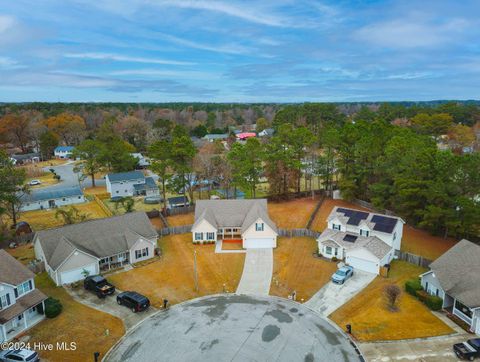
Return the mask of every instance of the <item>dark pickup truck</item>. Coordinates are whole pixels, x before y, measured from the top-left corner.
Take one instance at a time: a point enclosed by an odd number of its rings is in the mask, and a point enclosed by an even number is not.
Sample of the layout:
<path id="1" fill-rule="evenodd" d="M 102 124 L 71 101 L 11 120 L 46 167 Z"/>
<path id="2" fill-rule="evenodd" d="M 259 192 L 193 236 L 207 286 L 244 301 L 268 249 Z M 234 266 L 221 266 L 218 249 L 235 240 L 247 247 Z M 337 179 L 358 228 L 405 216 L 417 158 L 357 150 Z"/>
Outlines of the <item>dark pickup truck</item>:
<path id="1" fill-rule="evenodd" d="M 480 358 L 480 338 L 475 339 L 471 339 L 465 342 L 455 344 L 453 347 L 454 352 L 458 358 L 467 360 L 472 361 L 476 358 Z"/>
<path id="2" fill-rule="evenodd" d="M 84 284 L 84 288 L 93 292 L 96 293 L 99 298 L 105 298 L 106 296 L 114 294 L 116 288 L 112 284 L 108 283 L 104 277 L 100 275 L 96 275 L 92 276 L 85 277 Z"/>

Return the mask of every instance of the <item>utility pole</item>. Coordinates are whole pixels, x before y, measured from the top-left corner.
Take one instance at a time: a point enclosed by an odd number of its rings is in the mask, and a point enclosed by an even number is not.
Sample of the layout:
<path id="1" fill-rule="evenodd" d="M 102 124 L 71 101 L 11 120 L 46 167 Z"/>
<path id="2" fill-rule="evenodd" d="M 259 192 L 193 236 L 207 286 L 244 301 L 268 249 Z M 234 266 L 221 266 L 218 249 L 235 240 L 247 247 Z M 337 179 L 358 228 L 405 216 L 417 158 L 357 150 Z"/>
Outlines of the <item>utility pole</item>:
<path id="1" fill-rule="evenodd" d="M 197 265 L 196 250 L 194 250 L 194 276 L 195 290 L 197 293 L 199 289 L 198 286 L 198 280 Z"/>

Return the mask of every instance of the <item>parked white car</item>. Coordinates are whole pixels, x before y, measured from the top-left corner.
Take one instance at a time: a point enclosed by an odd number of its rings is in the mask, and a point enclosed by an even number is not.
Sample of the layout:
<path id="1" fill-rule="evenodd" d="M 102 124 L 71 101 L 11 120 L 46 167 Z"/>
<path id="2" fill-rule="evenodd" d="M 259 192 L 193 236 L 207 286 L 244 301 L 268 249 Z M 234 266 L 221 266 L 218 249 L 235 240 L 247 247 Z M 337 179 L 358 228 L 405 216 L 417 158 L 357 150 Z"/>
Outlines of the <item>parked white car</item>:
<path id="1" fill-rule="evenodd" d="M 32 362 L 39 362 L 40 360 L 37 352 L 27 349 L 8 349 L 10 350 L 0 351 L 0 362 L 11 362 L 15 361 Z"/>
<path id="2" fill-rule="evenodd" d="M 32 180 L 29 183 L 30 187 L 31 186 L 41 185 L 41 181 L 36 179 Z"/>

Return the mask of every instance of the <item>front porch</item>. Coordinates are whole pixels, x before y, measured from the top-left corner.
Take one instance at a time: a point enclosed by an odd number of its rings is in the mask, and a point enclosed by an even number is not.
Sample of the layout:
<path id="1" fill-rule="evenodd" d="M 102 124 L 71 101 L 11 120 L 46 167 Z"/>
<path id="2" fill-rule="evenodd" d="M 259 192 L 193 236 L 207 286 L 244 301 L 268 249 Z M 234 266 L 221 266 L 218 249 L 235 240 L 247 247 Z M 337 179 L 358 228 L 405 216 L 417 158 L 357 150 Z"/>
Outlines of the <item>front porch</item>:
<path id="1" fill-rule="evenodd" d="M 3 337 L 5 341 L 10 341 L 24 331 L 30 328 L 35 325 L 41 321 L 45 318 L 44 311 L 44 301 L 26 310 L 22 313 L 16 316 L 4 324 L 0 326 L 0 342 Z"/>
<path id="2" fill-rule="evenodd" d="M 475 319 L 474 311 L 470 308 L 457 299 L 445 293 L 443 304 L 443 308 L 449 315 L 453 316 L 452 320 L 466 330 L 470 332 L 475 332 Z"/>
<path id="3" fill-rule="evenodd" d="M 130 264 L 130 258 L 129 251 L 127 251 L 108 257 L 104 258 L 99 261 L 99 265 L 100 271 L 104 272 L 107 271 L 124 267 L 126 265 Z"/>
<path id="4" fill-rule="evenodd" d="M 223 228 L 219 228 L 217 232 L 217 240 L 235 240 L 242 239 L 241 228 L 235 227 L 227 227 Z"/>

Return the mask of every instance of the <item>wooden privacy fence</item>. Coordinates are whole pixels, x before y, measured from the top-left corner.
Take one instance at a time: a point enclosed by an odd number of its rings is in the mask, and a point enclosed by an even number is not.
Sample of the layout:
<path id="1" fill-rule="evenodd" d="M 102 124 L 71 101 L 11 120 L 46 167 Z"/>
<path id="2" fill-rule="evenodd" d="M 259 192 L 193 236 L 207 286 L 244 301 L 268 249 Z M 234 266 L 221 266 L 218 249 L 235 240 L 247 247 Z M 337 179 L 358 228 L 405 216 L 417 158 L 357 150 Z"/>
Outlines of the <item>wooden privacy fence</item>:
<path id="1" fill-rule="evenodd" d="M 425 258 L 421 256 L 402 251 L 396 250 L 395 255 L 398 259 L 399 260 L 405 261 L 412 264 L 423 267 L 424 268 L 428 268 L 429 266 L 432 262 L 432 260 Z"/>
<path id="2" fill-rule="evenodd" d="M 191 232 L 192 226 L 194 225 L 184 225 L 182 226 L 168 227 L 157 230 L 159 236 L 164 236 L 174 234 L 182 234 Z"/>
<path id="3" fill-rule="evenodd" d="M 92 195 L 94 196 L 94 200 L 98 205 L 105 213 L 108 216 L 106 217 L 110 217 L 113 216 L 113 212 L 109 209 L 97 195 Z"/>
<path id="4" fill-rule="evenodd" d="M 354 203 L 365 208 L 372 210 L 372 211 L 390 216 L 396 216 L 396 214 L 392 211 L 386 209 L 384 210 L 378 209 L 373 206 L 374 205 L 366 201 L 358 199 L 354 199 L 353 202 Z"/>
<path id="5" fill-rule="evenodd" d="M 305 228 L 297 229 L 280 229 L 279 227 L 278 231 L 278 235 L 284 237 L 309 237 L 316 238 L 322 233 L 311 230 Z"/>
<path id="6" fill-rule="evenodd" d="M 325 194 L 322 194 L 322 195 L 310 217 L 307 223 L 306 229 L 311 229 L 311 227 L 315 219 L 317 214 L 325 199 Z"/>

